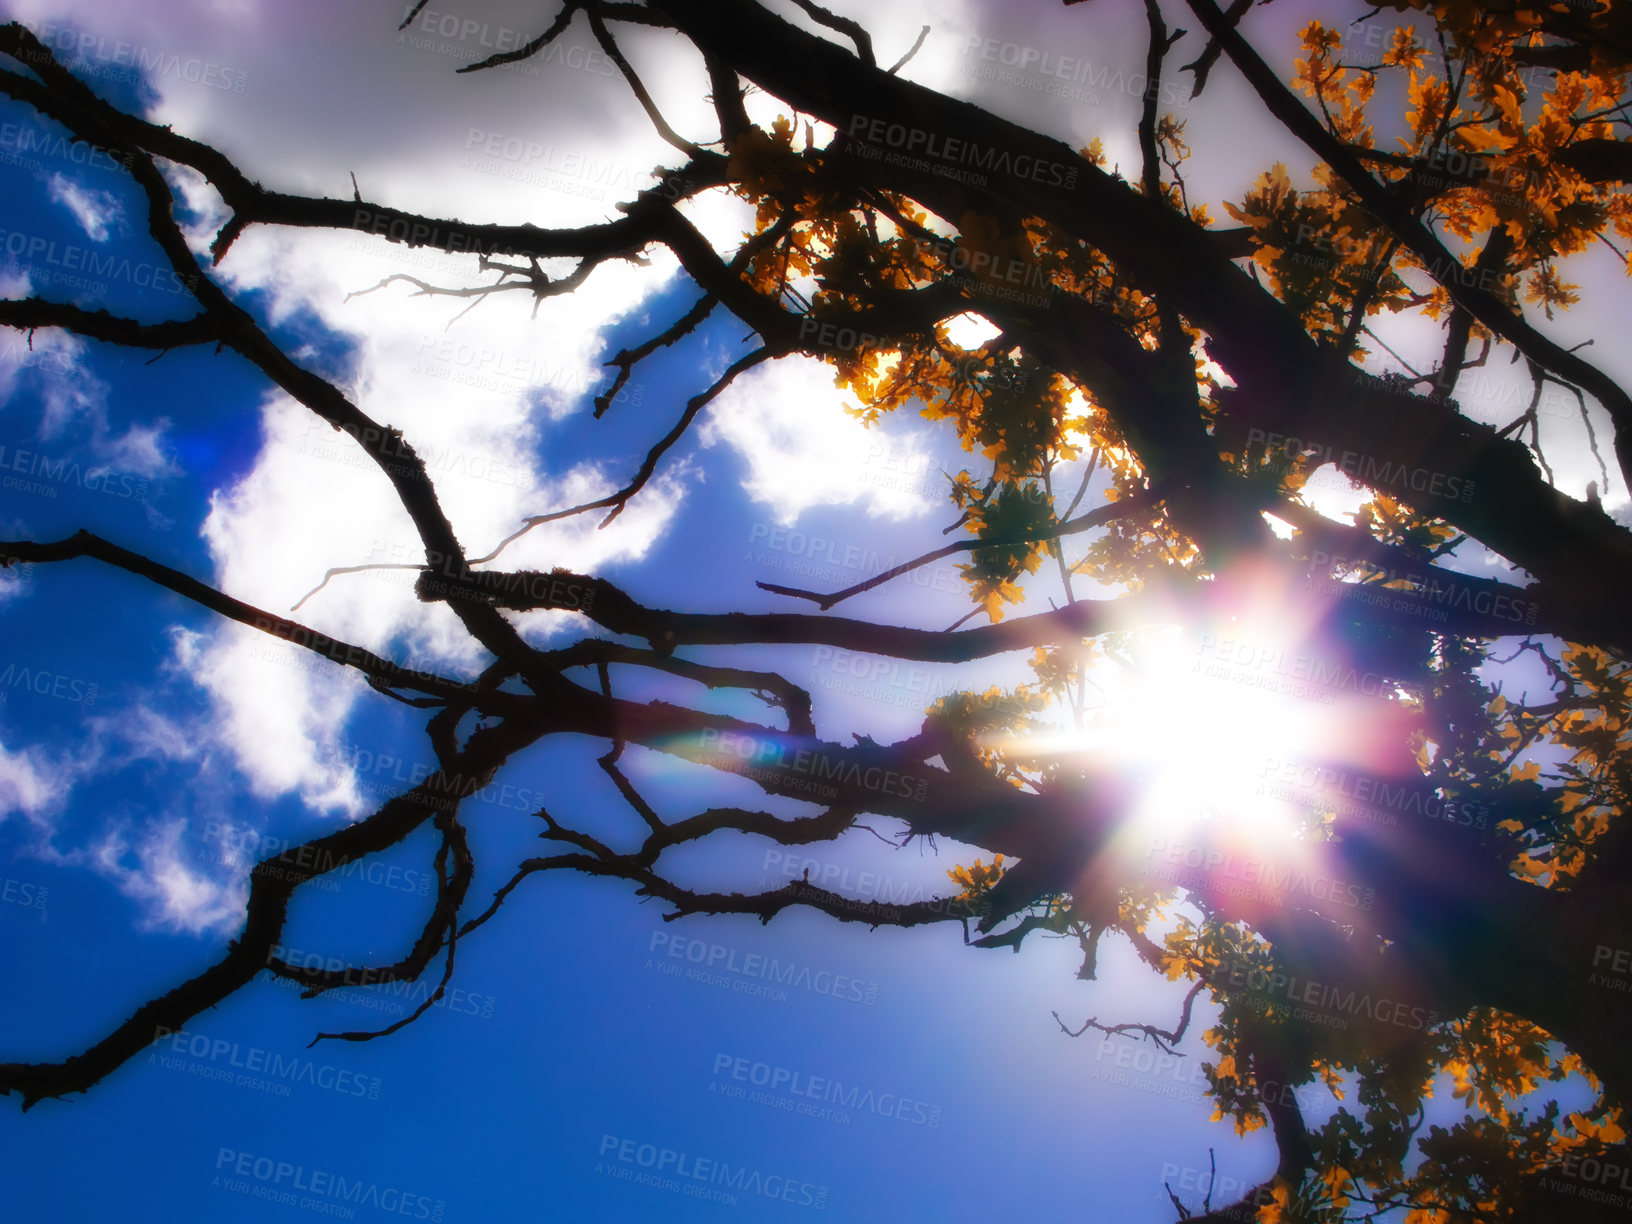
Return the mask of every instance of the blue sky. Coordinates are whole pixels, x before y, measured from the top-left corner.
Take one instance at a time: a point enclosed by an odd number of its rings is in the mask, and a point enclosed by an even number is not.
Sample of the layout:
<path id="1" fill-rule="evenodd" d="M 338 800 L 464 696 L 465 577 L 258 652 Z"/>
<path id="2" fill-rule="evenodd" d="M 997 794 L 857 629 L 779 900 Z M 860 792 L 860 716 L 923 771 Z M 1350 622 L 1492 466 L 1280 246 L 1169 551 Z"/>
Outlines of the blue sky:
<path id="1" fill-rule="evenodd" d="M 1263 1131 L 1242 1141 L 1200 1099 L 1201 1014 L 1179 1062 L 1137 1044 L 1066 1038 L 1050 1015 L 1173 1023 L 1182 991 L 1136 966 L 1125 943 L 1105 946 L 1097 983 L 1077 983 L 1072 948 L 1034 939 L 1021 955 L 964 949 L 956 926 L 874 933 L 808 913 L 666 923 L 625 884 L 558 876 L 531 879 L 458 954 L 457 994 L 393 1038 L 307 1045 L 317 1032 L 384 1026 L 425 995 L 375 990 L 306 1001 L 265 977 L 74 1100 L 0 1110 L 10 1207 L 19 1220 L 295 1220 L 349 1206 L 357 1219 L 798 1220 L 817 1210 L 863 1221 L 1081 1215 L 1132 1221 L 1172 1219 L 1164 1180 L 1194 1204 L 1215 1147 L 1222 1201 L 1268 1174 L 1274 1151 Z M 83 560 L 0 578 L 0 938 L 10 990 L 0 997 L 0 1058 L 51 1061 L 85 1048 L 142 1002 L 213 962 L 234 932 L 249 862 L 367 812 L 431 755 L 411 712 L 132 576 Z M 567 225 L 600 216 L 667 151 L 582 45 L 541 72 L 453 78 L 459 58 L 534 21 L 520 10 L 484 9 L 482 33 L 443 37 L 439 17 L 399 41 L 393 6 L 262 5 L 16 7 L 37 29 L 105 31 L 81 59 L 97 89 L 229 149 L 251 173 L 287 189 L 338 194 L 354 171 L 368 194 L 429 211 Z M 419 445 L 473 554 L 520 518 L 614 489 L 693 392 L 741 353 L 742 324 L 720 319 L 638 367 L 628 396 L 601 422 L 588 413 L 604 359 L 677 318 L 696 292 L 671 267 L 610 268 L 537 314 L 501 297 L 451 326 L 458 305 L 409 297 L 400 285 L 346 300 L 393 272 L 470 277 L 463 264 L 413 262 L 379 239 L 252 231 L 220 273 L 298 359 L 335 379 Z M 189 349 L 158 360 L 41 332 L 34 353 L 0 336 L 0 538 L 53 539 L 85 528 L 281 612 L 335 565 L 416 560 L 405 518 L 346 447 L 234 357 Z M 601 572 L 650 604 L 695 610 L 785 607 L 755 581 L 825 586 L 855 581 L 939 541 L 938 471 L 967 463 L 946 433 L 904 416 L 869 434 L 845 417 L 828 367 L 796 358 L 744 381 L 672 455 L 653 484 L 612 529 L 576 522 L 527 536 L 515 561 Z M 137 198 L 115 169 L 70 152 L 26 107 L 0 104 L 0 171 L 20 187 L 0 210 L 5 294 L 31 290 L 153 320 L 185 313 L 185 299 L 163 287 Z M 632 819 L 594 763 L 604 744 L 562 737 L 523 755 L 466 814 L 484 898 L 539 847 L 534 798 L 591 827 L 629 831 Z M 296 898 L 285 947 L 354 964 L 394 960 L 419 930 L 433 845 L 425 830 L 360 871 Z M 895 738 L 917 729 L 927 693 L 1025 679 L 1019 659 L 882 674 L 862 660 L 808 647 L 739 652 L 815 690 L 819 732 Z M 975 36 L 1054 46 L 1065 15 L 1019 18 L 975 6 L 936 14 L 918 79 L 1130 151 L 1132 108 L 1114 96 L 1090 105 L 981 81 L 964 51 Z M 791 860 L 745 836 L 675 862 L 740 888 L 773 887 L 806 865 L 859 896 L 939 889 L 962 850 L 890 852 L 860 831 Z M 389 572 L 336 579 L 300 613 L 320 629 L 463 675 L 479 662 L 443 609 L 425 610 Z M 948 565 L 846 605 L 850 615 L 942 628 L 968 609 Z M 666 816 L 757 798 L 752 785 L 632 754 L 625 765 Z M 673 117 L 709 129 L 685 63 L 661 62 L 651 74 Z M 910 44 L 922 15 L 909 3 L 879 18 L 879 42 Z M 72 281 L 89 251 L 129 257 L 98 287 Z M 750 1171 L 735 1205 L 696 1196 L 725 1169 Z M 548 614 L 527 619 L 534 640 L 564 641 L 578 626 Z M 722 204 L 696 216 L 723 243 L 742 219 Z M 181 181 L 200 233 L 218 220 L 208 195 Z M 1111 58 L 1137 48 L 1112 16 L 1098 45 Z M 1224 193 L 1246 167 L 1201 151 Z M 793 983 L 767 986 L 772 957 Z"/>

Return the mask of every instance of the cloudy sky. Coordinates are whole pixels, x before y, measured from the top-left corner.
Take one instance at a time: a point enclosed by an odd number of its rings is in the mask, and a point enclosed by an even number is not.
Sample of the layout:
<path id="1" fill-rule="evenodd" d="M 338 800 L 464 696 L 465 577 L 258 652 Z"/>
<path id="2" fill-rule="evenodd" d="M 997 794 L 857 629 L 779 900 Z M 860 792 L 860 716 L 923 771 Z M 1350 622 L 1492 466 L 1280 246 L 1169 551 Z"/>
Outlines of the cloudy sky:
<path id="1" fill-rule="evenodd" d="M 811 915 L 664 925 L 623 886 L 562 877 L 533 882 L 459 956 L 459 995 L 389 1041 L 305 1045 L 317 1030 L 388 1024 L 415 1000 L 358 991 L 309 1003 L 264 980 L 117 1072 L 86 1100 L 0 1114 L 18 1219 L 288 1219 L 335 1204 L 322 1188 L 281 1201 L 299 1168 L 370 1187 L 357 1218 L 515 1219 L 798 1219 L 817 1206 L 852 1219 L 1098 1214 L 1131 1222 L 1171 1219 L 1164 1180 L 1193 1204 L 1213 1146 L 1223 1200 L 1273 1167 L 1271 1143 L 1208 1121 L 1194 1030 L 1182 1063 L 1139 1047 L 1065 1038 L 1049 1013 L 1172 1023 L 1180 991 L 1137 970 L 1125 945 L 1106 946 L 1099 983 L 1078 984 L 1070 948 L 1038 940 L 1020 956 L 965 950 L 954 928 L 866 933 Z M 92 1043 L 134 1005 L 214 960 L 240 921 L 249 863 L 370 810 L 431 757 L 421 728 L 360 683 L 128 576 L 83 562 L 0 577 L 0 928 L 12 988 L 0 1002 L 0 1058 L 52 1061 Z M 580 22 L 547 60 L 469 76 L 454 69 L 541 29 L 538 6 L 443 2 L 400 34 L 401 6 L 217 0 L 146 5 L 20 0 L 8 5 L 106 96 L 222 149 L 268 187 L 330 196 L 350 192 L 433 215 L 557 226 L 603 220 L 672 157 Z M 413 441 L 473 556 L 504 539 L 520 520 L 615 490 L 691 395 L 743 352 L 742 325 L 719 321 L 642 365 L 605 419 L 589 416 L 607 357 L 678 318 L 696 294 L 670 258 L 600 267 L 577 293 L 540 304 L 500 294 L 470 310 L 391 276 L 468 286 L 472 261 L 353 235 L 257 228 L 241 238 L 217 273 L 294 354 Z M 271 610 L 286 612 L 336 567 L 419 560 L 411 524 L 361 452 L 234 358 L 187 350 L 158 361 L 42 332 L 0 336 L 0 537 L 54 539 L 85 526 Z M 625 514 L 604 531 L 589 516 L 539 528 L 509 548 L 513 564 L 603 573 L 653 604 L 699 610 L 780 607 L 755 581 L 846 585 L 935 544 L 949 521 L 940 473 L 968 463 L 946 432 L 904 413 L 869 431 L 847 415 L 827 365 L 791 357 L 738 379 Z M 985 48 L 1048 49 L 1132 75 L 1143 61 L 1140 5 L 944 4 L 834 5 L 866 20 L 887 63 L 932 29 L 905 75 L 1134 165 L 1135 94 L 1087 87 L 1053 93 L 992 76 Z M 0 262 L 0 292 L 87 300 L 148 319 L 182 315 L 127 180 L 21 105 L 0 105 L 3 236 L 129 256 L 104 283 L 86 284 L 49 256 Z M 393 959 L 418 927 L 432 848 L 426 834 L 295 905 L 287 945 L 326 958 Z M 917 728 L 926 695 L 1023 678 L 1016 660 L 882 676 L 850 657 L 803 647 L 763 656 L 817 693 L 819 731 L 894 739 Z M 585 743 L 548 743 L 471 807 L 480 896 L 537 846 L 531 811 L 600 812 L 617 802 Z M 337 576 L 300 608 L 307 624 L 413 662 L 466 673 L 479 658 L 450 613 L 417 603 L 401 570 Z M 1189 119 L 1195 195 L 1234 200 L 1275 160 L 1302 174 L 1310 163 L 1221 67 Z M 738 845 L 717 864 L 742 886 L 775 885 L 808 865 L 857 896 L 939 888 L 958 851 L 889 853 L 862 832 L 799 860 Z M 638 1182 L 642 1144 L 754 1169 L 801 1189 L 731 1207 Z M 675 128 L 712 135 L 698 58 L 657 34 L 635 32 L 625 44 Z M 941 628 L 968 609 L 949 564 L 852 603 L 851 614 Z M 838 1081 L 891 1104 L 836 1118 L 750 1099 L 767 1076 Z M 710 984 L 675 974 L 701 955 L 740 964 L 756 952 L 810 969 L 810 987 L 767 998 L 742 974 Z M 690 215 L 723 248 L 751 222 L 738 204 L 709 196 Z M 1260 27 L 1270 59 L 1289 64 L 1293 30 L 1319 6 L 1302 0 Z M 197 235 L 212 234 L 223 214 L 209 190 L 178 174 Z M 641 759 L 629 768 L 684 806 L 695 780 Z M 1493 375 L 1471 414 L 1512 417 L 1512 385 Z M 577 631 L 564 614 L 524 621 L 535 642 Z M 1584 261 L 1578 279 L 1615 293 L 1613 262 Z M 715 802 L 754 802 L 753 788 L 729 779 L 707 792 Z M 1559 483 L 1578 490 L 1594 471 L 1567 460 Z M 1562 449 L 1576 425 L 1548 418 Z M 1626 354 L 1595 352 L 1613 374 Z"/>

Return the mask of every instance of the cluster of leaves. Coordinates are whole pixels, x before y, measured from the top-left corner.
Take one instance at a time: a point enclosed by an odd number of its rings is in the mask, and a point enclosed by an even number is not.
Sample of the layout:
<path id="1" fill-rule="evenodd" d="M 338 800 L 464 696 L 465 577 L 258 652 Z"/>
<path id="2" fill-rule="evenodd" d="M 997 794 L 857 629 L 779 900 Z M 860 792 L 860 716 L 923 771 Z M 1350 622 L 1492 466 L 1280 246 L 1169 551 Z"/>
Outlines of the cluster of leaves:
<path id="1" fill-rule="evenodd" d="M 1486 751 L 1492 769 L 1501 771 L 1511 782 L 1535 784 L 1544 777 L 1554 784 L 1542 792 L 1546 799 L 1505 815 L 1497 826 L 1517 843 L 1513 871 L 1546 887 L 1565 887 L 1581 873 L 1632 797 L 1632 666 L 1599 648 L 1565 643 L 1556 658 L 1545 644 L 1533 641 L 1526 644 L 1547 669 L 1556 688 L 1553 700 L 1539 705 L 1511 702 L 1499 692 L 1486 707 L 1493 727 Z"/>
<path id="2" fill-rule="evenodd" d="M 1023 754 L 1014 749 L 1027 738 L 1047 730 L 1046 724 L 1037 717 L 1051 703 L 1049 693 L 1023 683 L 1009 690 L 995 685 L 982 692 L 958 691 L 939 698 L 927 709 L 926 719 L 937 724 L 953 743 L 958 744 L 970 762 L 977 762 L 999 780 L 1019 788 L 1035 782 L 1036 771 L 1028 771 L 1021 762 Z"/>
<path id="3" fill-rule="evenodd" d="M 1292 1020 L 1284 992 L 1267 987 L 1277 973 L 1296 972 L 1266 939 L 1237 923 L 1179 917 L 1165 938 L 1165 966 L 1169 979 L 1205 981 L 1220 1008 L 1217 1022 L 1203 1035 L 1216 1057 L 1203 1064 L 1218 1121 L 1228 1120 L 1242 1136 L 1267 1125 L 1269 1104 L 1330 1102 L 1336 1109 L 1310 1136 L 1316 1170 L 1302 1185 L 1277 1184 L 1272 1201 L 1260 1208 L 1259 1221 L 1341 1219 L 1353 1199 L 1411 1207 L 1405 1218 L 1423 1224 L 1448 1224 L 1462 1218 L 1503 1219 L 1534 1192 L 1534 1175 L 1571 1156 L 1598 1155 L 1624 1138 L 1618 1111 L 1599 1104 L 1561 1117 L 1556 1099 L 1529 1103 L 1538 1091 L 1578 1075 L 1595 1093 L 1600 1085 L 1585 1063 L 1528 1020 L 1487 1007 L 1414 1031 L 1386 1034 L 1359 1024 L 1314 1026 Z M 1468 1114 L 1449 1128 L 1434 1126 L 1419 1138 L 1436 1089 L 1463 1103 Z M 1259 1050 L 1276 1050 L 1276 1065 L 1289 1068 L 1283 1080 L 1266 1081 L 1254 1061 Z"/>
<path id="4" fill-rule="evenodd" d="M 1623 1139 L 1618 1112 L 1599 1105 L 1561 1117 L 1557 1099 L 1530 1100 L 1537 1091 L 1577 1075 L 1597 1089 L 1591 1070 L 1534 1024 L 1494 1009 L 1478 1007 L 1462 1018 L 1426 1031 L 1407 1049 L 1394 1051 L 1387 1063 L 1371 1060 L 1349 1068 L 1360 1113 L 1342 1109 L 1312 1137 L 1323 1166 L 1345 1168 L 1372 1190 L 1376 1201 L 1411 1206 L 1404 1218 L 1419 1224 L 1449 1224 L 1461 1218 L 1505 1220 L 1537 1197 L 1537 1176 L 1569 1157 L 1597 1154 Z M 1466 1107 L 1469 1113 L 1449 1127 L 1433 1125 L 1418 1139 L 1425 1121 L 1424 1101 L 1433 1097 L 1436 1085 Z"/>
<path id="5" fill-rule="evenodd" d="M 1280 162 L 1262 175 L 1240 204 L 1224 204 L 1231 216 L 1252 230 L 1255 264 L 1276 295 L 1297 313 L 1311 333 L 1336 341 L 1346 331 L 1355 302 L 1365 299 L 1364 311 L 1374 314 L 1384 309 L 1399 311 L 1414 304 L 1413 294 L 1392 268 L 1398 243 L 1360 207 L 1352 192 L 1328 171 L 1318 173 L 1324 184 L 1314 191 L 1297 192 Z"/>
<path id="6" fill-rule="evenodd" d="M 1540 73 L 1524 53 L 1542 42 L 1548 6 L 1395 3 L 1395 9 L 1431 9 L 1436 19 L 1437 55 L 1424 48 L 1413 25 L 1400 25 L 1377 64 L 1352 64 L 1341 61 L 1342 36 L 1316 21 L 1302 31 L 1306 58 L 1298 60 L 1297 83 L 1326 110 L 1332 130 L 1357 152 L 1373 149 L 1373 130 L 1364 120 L 1364 107 L 1387 74 L 1405 74 L 1404 130 L 1395 136 L 1400 148 L 1371 158 L 1379 175 L 1405 195 L 1431 205 L 1428 217 L 1469 245 L 1501 226 L 1513 243 L 1512 255 L 1491 289 L 1511 297 L 1523 277 L 1526 299 L 1551 311 L 1576 303 L 1575 286 L 1564 283 L 1552 261 L 1585 250 L 1612 225 L 1622 238 L 1632 238 L 1632 200 L 1613 177 L 1589 177 L 1574 156 L 1595 142 L 1615 141 L 1627 79 L 1627 62 L 1613 53 L 1614 41 L 1594 43 L 1591 62 L 1578 71 Z M 1423 302 L 1436 319 L 1449 302 L 1437 287 Z M 1399 251 L 1401 265 L 1422 268 L 1410 251 Z"/>
<path id="7" fill-rule="evenodd" d="M 1102 583 L 1115 584 L 1129 591 L 1138 591 L 1144 588 L 1150 576 L 1167 570 L 1191 572 L 1201 570 L 1203 561 L 1199 545 L 1175 525 L 1163 508 L 1126 515 L 1108 524 L 1108 530 L 1089 543 L 1084 560 L 1076 568 Z M 1114 484 L 1105 492 L 1109 500 L 1119 500 L 1125 495 Z"/>
<path id="8" fill-rule="evenodd" d="M 966 514 L 966 523 L 978 539 L 1012 541 L 974 550 L 969 561 L 958 566 L 975 599 L 994 623 L 1002 619 L 1004 603 L 1019 603 L 1025 598 L 1018 582 L 1022 574 L 1036 573 L 1044 558 L 1044 545 L 1035 540 L 1038 531 L 1055 525 L 1053 502 L 1038 483 L 992 482 L 983 490 L 974 490 L 965 471 L 954 486 L 953 497 Z"/>
<path id="9" fill-rule="evenodd" d="M 992 863 L 988 866 L 979 857 L 969 866 L 955 866 L 947 872 L 948 877 L 963 890 L 957 896 L 957 900 L 979 902 L 1004 875 L 1004 856 L 999 853 L 994 855 Z"/>

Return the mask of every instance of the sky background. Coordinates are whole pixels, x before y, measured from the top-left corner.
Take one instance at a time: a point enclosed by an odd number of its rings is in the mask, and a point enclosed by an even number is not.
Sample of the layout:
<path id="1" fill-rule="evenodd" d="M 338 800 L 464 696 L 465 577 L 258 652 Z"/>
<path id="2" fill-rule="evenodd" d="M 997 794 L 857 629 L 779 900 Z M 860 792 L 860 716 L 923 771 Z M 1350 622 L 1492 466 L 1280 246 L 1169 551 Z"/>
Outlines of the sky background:
<path id="1" fill-rule="evenodd" d="M 318 1031 L 384 1026 L 422 998 L 371 990 L 306 1002 L 264 978 L 77 1099 L 0 1112 L 11 1219 L 292 1220 L 337 1201 L 319 1190 L 292 1204 L 256 1196 L 319 1172 L 367 1187 L 355 1218 L 601 1220 L 800 1219 L 816 1209 L 858 1220 L 1037 1218 L 1173 1219 L 1164 1180 L 1194 1205 L 1216 1148 L 1219 1203 L 1267 1175 L 1275 1160 L 1265 1132 L 1239 1140 L 1201 1098 L 1202 1010 L 1177 1063 L 1144 1046 L 1065 1037 L 1051 1016 L 1174 1023 L 1182 990 L 1137 967 L 1125 942 L 1105 943 L 1097 983 L 1078 983 L 1072 947 L 1034 938 L 1020 955 L 965 949 L 955 926 L 871 932 L 809 913 L 666 923 L 626 885 L 561 875 L 531 879 L 458 955 L 457 994 L 389 1040 L 307 1044 Z M 117 570 L 82 561 L 0 576 L 0 966 L 0 1058 L 51 1061 L 87 1047 L 142 1002 L 212 963 L 238 927 L 251 862 L 371 811 L 431 755 L 418 721 L 356 680 Z M 0 5 L 34 27 L 104 95 L 221 148 L 269 187 L 327 195 L 349 192 L 436 215 L 560 226 L 598 221 L 672 158 L 579 23 L 551 61 L 456 77 L 457 65 L 541 29 L 533 6 L 442 4 L 399 37 L 400 6 L 226 0 L 131 7 L 104 2 Z M 354 235 L 252 229 L 217 272 L 292 352 L 417 446 L 471 555 L 486 551 L 521 519 L 616 489 L 690 396 L 744 351 L 741 323 L 718 319 L 643 364 L 606 419 L 589 416 L 606 357 L 666 326 L 695 300 L 670 258 L 600 268 L 579 292 L 539 306 L 501 294 L 455 321 L 463 305 L 377 284 L 394 273 L 472 284 L 470 261 Z M 333 566 L 419 559 L 408 519 L 361 453 L 231 355 L 127 353 L 49 332 L 0 340 L 0 538 L 55 539 L 86 527 L 273 611 L 287 611 Z M 844 586 L 938 543 L 949 514 L 939 473 L 970 464 L 947 430 L 902 413 L 869 432 L 843 413 L 830 366 L 791 357 L 738 380 L 613 527 L 586 517 L 535 531 L 506 554 L 515 566 L 600 572 L 646 602 L 686 610 L 779 608 L 754 582 Z M 1075 55 L 1131 76 L 1144 59 L 1139 5 L 835 5 L 867 20 L 886 63 L 933 27 L 905 75 L 1134 165 L 1134 94 L 1059 96 L 979 76 L 978 39 Z M 0 292 L 87 301 L 148 320 L 188 314 L 188 299 L 153 283 L 160 258 L 128 180 L 20 105 L 0 103 L 1 230 L 130 259 L 104 284 L 85 286 L 46 255 L 0 262 Z M 629 830 L 632 818 L 593 762 L 603 744 L 557 736 L 511 764 L 489 796 L 465 806 L 483 898 L 537 849 L 537 802 L 589 828 Z M 736 653 L 812 688 L 824 737 L 910 735 L 934 695 L 1028 678 L 1019 658 L 875 674 L 861 659 L 800 647 Z M 358 874 L 299 892 L 285 946 L 358 964 L 395 960 L 422 923 L 433 842 L 424 830 Z M 674 860 L 682 876 L 771 889 L 807 864 L 853 896 L 940 889 L 961 848 L 890 850 L 859 830 L 790 864 L 746 837 Z M 400 571 L 339 577 L 300 610 L 306 624 L 418 664 L 466 675 L 480 658 L 446 609 L 417 604 Z M 1258 112 L 1224 66 L 1189 119 L 1192 198 L 1236 199 L 1277 159 L 1301 181 L 1311 159 Z M 752 1196 L 726 1206 L 624 1179 L 641 1144 L 785 1178 L 809 1204 Z M 712 136 L 698 57 L 657 34 L 635 31 L 624 43 L 677 129 Z M 747 1099 L 759 1066 L 914 1103 L 904 1116 L 810 1117 Z M 630 750 L 625 766 L 665 816 L 760 799 L 752 785 Z M 849 615 L 940 628 L 968 609 L 948 563 L 846 605 Z M 857 985 L 767 997 L 685 977 L 689 953 L 742 964 L 755 953 Z M 1284 68 L 1308 3 L 1277 5 L 1260 45 Z M 710 198 L 690 215 L 723 248 L 749 223 L 740 206 Z M 1467 411 L 1485 421 L 1516 416 L 1514 384 L 1493 373 Z M 1565 454 L 1579 426 L 1552 416 L 1561 486 L 1578 492 L 1595 471 Z M 1572 263 L 1587 292 L 1624 293 L 1613 259 Z M 578 628 L 566 613 L 522 618 L 533 641 L 563 641 Z M 212 195 L 179 177 L 198 234 L 222 219 Z M 1567 317 L 1550 330 L 1572 341 L 1591 334 L 1590 318 Z M 1623 351 L 1593 355 L 1623 378 Z M 1434 334 L 1397 337 L 1430 353 Z"/>

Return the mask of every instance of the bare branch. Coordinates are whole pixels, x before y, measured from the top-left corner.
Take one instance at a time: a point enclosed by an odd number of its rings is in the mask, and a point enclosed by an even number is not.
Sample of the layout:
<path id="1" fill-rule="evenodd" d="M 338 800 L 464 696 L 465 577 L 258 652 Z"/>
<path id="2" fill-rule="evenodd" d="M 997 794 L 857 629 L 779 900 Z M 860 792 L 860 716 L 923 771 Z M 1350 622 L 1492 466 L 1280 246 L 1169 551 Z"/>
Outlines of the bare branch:
<path id="1" fill-rule="evenodd" d="M 354 668 L 380 685 L 427 693 L 449 702 L 476 706 L 495 713 L 520 711 L 526 701 L 513 694 L 494 693 L 477 696 L 474 686 L 398 665 L 354 644 L 331 638 L 297 622 L 272 614 L 233 598 L 184 574 L 83 530 L 66 539 L 48 543 L 21 541 L 0 543 L 0 567 L 15 562 L 46 563 L 88 556 L 145 578 L 227 618 L 307 650 L 340 665 Z"/>
<path id="2" fill-rule="evenodd" d="M 794 0 L 795 4 L 817 23 L 844 35 L 851 40 L 861 61 L 869 68 L 875 68 L 876 64 L 870 35 L 859 23 L 839 15 L 811 0 Z"/>
<path id="3" fill-rule="evenodd" d="M 477 563 L 491 561 L 513 542 L 534 527 L 597 509 L 610 508 L 610 512 L 599 526 L 604 528 L 618 516 L 631 498 L 643 488 L 655 470 L 660 459 L 680 438 L 698 414 L 740 374 L 777 354 L 768 347 L 762 347 L 735 362 L 706 390 L 691 398 L 675 425 L 648 453 L 640 468 L 628 484 L 613 494 L 564 510 L 529 517 L 518 530 L 503 539 L 491 552 L 477 559 Z"/>
<path id="4" fill-rule="evenodd" d="M 699 682 L 712 689 L 727 688 L 751 691 L 785 711 L 791 733 L 814 735 L 810 693 L 776 673 L 705 664 L 600 639 L 585 639 L 561 649 L 544 653 L 539 657 L 544 664 L 564 670 L 587 665 L 628 664 L 651 668 Z"/>
<path id="5" fill-rule="evenodd" d="M 921 48 L 931 28 L 928 24 L 922 26 L 916 39 L 908 51 L 887 70 L 889 75 L 894 75 L 912 59 Z"/>
<path id="6" fill-rule="evenodd" d="M 1182 1039 L 1189 1026 L 1194 1002 L 1206 984 L 1200 980 L 1192 985 L 1183 1002 L 1179 1020 L 1172 1030 L 1161 1030 L 1150 1024 L 1126 1023 L 1109 1026 L 1099 1023 L 1097 1018 L 1090 1018 L 1074 1031 L 1066 1025 L 1056 1012 L 1052 1013 L 1063 1032 L 1072 1037 L 1079 1037 L 1091 1029 L 1112 1036 L 1138 1033 L 1145 1039 L 1155 1043 L 1164 1053 L 1178 1054 L 1174 1048 Z"/>
<path id="7" fill-rule="evenodd" d="M 610 34 L 596 8 L 591 6 L 586 11 L 591 28 L 606 54 L 619 68 L 643 109 L 662 138 L 682 152 L 693 158 L 701 157 L 704 153 L 698 146 L 676 133 L 663 117 L 639 77 Z"/>
<path id="8" fill-rule="evenodd" d="M 711 294 L 705 293 L 678 321 L 669 328 L 632 349 L 622 350 L 606 364 L 617 366 L 618 372 L 611 386 L 594 400 L 594 415 L 598 418 L 604 414 L 627 383 L 634 365 L 660 348 L 670 346 L 691 333 L 710 315 L 717 304 L 717 299 Z M 492 560 L 491 556 L 480 560 Z"/>
<path id="9" fill-rule="evenodd" d="M 457 936 L 457 911 L 467 892 L 475 870 L 464 829 L 451 812 L 439 813 L 437 824 L 445 836 L 436 864 L 439 882 L 438 916 L 444 918 L 442 933 L 447 951 L 443 975 L 436 988 L 414 1012 L 381 1030 L 320 1033 L 309 1043 L 308 1049 L 322 1039 L 365 1041 L 391 1035 L 417 1020 L 443 998 L 454 971 Z M 445 859 L 451 848 L 455 861 L 455 870 L 451 878 L 446 874 Z M 442 898 L 450 899 L 450 903 L 445 912 Z"/>
<path id="10" fill-rule="evenodd" d="M 480 61 L 457 69 L 458 73 L 470 73 L 499 67 L 530 58 L 549 45 L 567 29 L 576 13 L 585 6 L 579 0 L 566 0 L 561 11 L 543 33 L 527 43 L 512 50 L 499 52 Z M 427 0 L 419 0 L 422 5 Z"/>
<path id="11" fill-rule="evenodd" d="M 1089 530 L 1158 504 L 1163 498 L 1154 491 L 1148 491 L 1107 505 L 1077 519 L 1063 522 L 1018 537 L 978 538 L 955 541 L 905 562 L 848 588 L 827 595 L 760 581 L 756 585 L 767 591 L 807 599 L 826 610 L 851 597 L 884 584 L 899 576 L 954 553 L 1055 539 Z"/>

